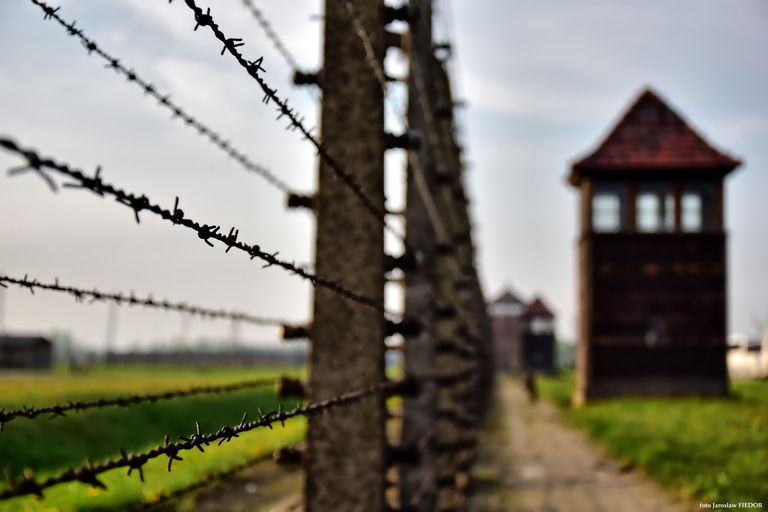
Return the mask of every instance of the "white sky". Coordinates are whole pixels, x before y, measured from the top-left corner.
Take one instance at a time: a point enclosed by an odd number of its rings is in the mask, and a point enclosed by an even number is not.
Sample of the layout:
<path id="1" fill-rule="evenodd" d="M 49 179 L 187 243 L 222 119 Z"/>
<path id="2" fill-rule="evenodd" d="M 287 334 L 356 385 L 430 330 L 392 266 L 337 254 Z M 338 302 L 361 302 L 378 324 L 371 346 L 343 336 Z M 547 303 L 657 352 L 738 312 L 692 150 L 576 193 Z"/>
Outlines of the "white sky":
<path id="1" fill-rule="evenodd" d="M 768 6 L 761 0 L 735 2 L 707 0 L 597 1 L 454 1 L 452 16 L 444 0 L 438 2 L 437 34 L 455 33 L 457 88 L 469 104 L 460 117 L 470 168 L 468 179 L 481 277 L 490 299 L 507 284 L 525 300 L 540 292 L 558 314 L 558 332 L 566 339 L 574 338 L 576 302 L 576 193 L 565 184 L 569 162 L 595 147 L 645 85 L 651 85 L 710 141 L 743 159 L 745 164 L 727 180 L 726 221 L 729 232 L 729 314 L 731 331 L 753 331 L 755 320 L 768 321 L 768 172 L 768 95 L 764 94 L 768 83 Z M 285 197 L 256 176 L 250 175 L 141 92 L 88 53 L 55 22 L 43 20 L 42 11 L 28 0 L 0 1 L 0 133 L 87 172 L 102 164 L 104 179 L 170 207 L 178 194 L 184 213 L 198 221 L 239 227 L 242 239 L 297 262 L 312 262 L 314 219 L 305 212 L 284 210 Z M 263 269 L 244 255 L 208 247 L 190 232 L 145 215 L 137 226 L 130 210 L 83 191 L 65 190 L 55 195 L 34 175 L 0 176 L 0 273 L 114 291 L 121 291 L 302 321 L 310 317 L 311 287 L 278 268 Z M 59 15 L 76 23 L 88 36 L 238 148 L 301 191 L 313 190 L 317 166 L 312 148 L 262 104 L 259 90 L 207 30 L 192 31 L 191 13 L 182 3 L 153 0 L 62 0 Z M 90 346 L 104 346 L 107 305 L 79 305 L 65 295 L 8 288 L 5 292 L 5 328 L 13 332 L 65 330 Z M 264 55 L 267 81 L 314 125 L 318 115 L 317 94 L 291 87 L 289 70 L 239 0 L 220 0 L 209 5 L 226 35 L 245 39 L 244 55 L 251 60 Z M 311 17 L 323 10 L 319 0 L 268 1 L 257 2 L 304 69 L 314 70 L 321 64 L 321 23 Z M 152 340 L 179 337 L 182 321 L 178 314 L 122 308 L 119 315 L 118 347 L 145 346 Z M 392 208 L 402 205 L 402 154 L 388 155 L 387 194 Z M 190 338 L 229 336 L 229 323 L 191 320 Z M 241 326 L 241 337 L 251 340 L 275 340 L 278 330 Z M 19 159 L 0 151 L 0 169 L 19 165 Z M 386 64 L 393 75 L 403 65 L 391 51 Z M 400 295 L 394 286 L 386 291 L 392 308 L 399 307 Z"/>

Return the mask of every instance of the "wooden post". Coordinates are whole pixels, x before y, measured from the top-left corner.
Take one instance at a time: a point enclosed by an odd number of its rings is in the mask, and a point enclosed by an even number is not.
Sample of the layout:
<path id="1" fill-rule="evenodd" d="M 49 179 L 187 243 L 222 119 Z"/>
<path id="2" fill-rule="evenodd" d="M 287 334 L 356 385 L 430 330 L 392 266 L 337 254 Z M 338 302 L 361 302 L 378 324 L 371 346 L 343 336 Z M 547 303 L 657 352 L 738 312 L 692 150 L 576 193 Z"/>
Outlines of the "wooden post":
<path id="1" fill-rule="evenodd" d="M 325 7 L 324 77 L 322 111 L 322 138 L 332 156 L 356 178 L 369 198 L 383 211 L 384 205 L 383 180 L 384 130 L 383 94 L 366 61 L 364 49 L 352 28 L 352 22 L 343 2 L 328 0 Z M 310 512 L 368 512 L 384 510 L 385 503 L 385 402 L 383 396 L 374 396 L 328 414 L 308 418 L 305 511 Z M 324 288 L 316 287 L 315 292 L 310 377 L 310 400 L 316 401 L 381 382 L 385 379 L 384 364 L 383 321 L 381 313 L 344 299 Z M 384 292 L 383 231 L 381 223 L 372 216 L 325 163 L 321 162 L 317 199 L 317 226 L 316 269 L 319 275 L 339 280 L 346 286 L 383 302 Z M 370 35 L 374 50 L 381 59 L 384 53 L 383 0 L 356 0 L 355 5 Z"/>
<path id="2" fill-rule="evenodd" d="M 626 219 L 626 227 L 625 231 L 631 233 L 635 233 L 637 229 L 637 204 L 638 186 L 637 182 L 632 181 L 627 184 L 626 203 L 626 210 L 627 214 Z"/>
<path id="3" fill-rule="evenodd" d="M 591 205 L 594 185 L 590 178 L 583 177 L 580 186 L 581 214 L 581 233 L 578 243 L 579 250 L 578 254 L 579 312 L 579 327 L 575 358 L 576 362 L 575 384 L 572 402 L 574 406 L 580 407 L 585 404 L 591 393 L 593 384 L 592 373 L 592 299 L 593 295 L 592 286 L 592 235 L 591 222 L 592 218 Z"/>

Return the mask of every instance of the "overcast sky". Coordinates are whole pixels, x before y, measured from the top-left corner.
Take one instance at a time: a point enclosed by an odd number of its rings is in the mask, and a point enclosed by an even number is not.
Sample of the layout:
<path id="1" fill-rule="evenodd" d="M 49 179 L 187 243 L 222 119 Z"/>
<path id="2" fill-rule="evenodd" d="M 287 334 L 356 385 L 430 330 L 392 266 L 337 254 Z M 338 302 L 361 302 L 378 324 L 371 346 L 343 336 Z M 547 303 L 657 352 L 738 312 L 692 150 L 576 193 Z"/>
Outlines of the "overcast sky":
<path id="1" fill-rule="evenodd" d="M 742 159 L 746 163 L 726 180 L 726 223 L 729 233 L 729 331 L 750 332 L 756 320 L 768 321 L 768 143 L 768 62 L 768 5 L 761 0 L 735 2 L 707 0 L 661 1 L 455 1 L 453 5 L 437 1 L 437 35 L 455 39 L 454 79 L 467 106 L 459 116 L 470 169 L 467 176 L 481 276 L 490 299 L 508 285 L 525 300 L 541 293 L 558 315 L 559 335 L 574 338 L 576 315 L 576 194 L 565 182 L 570 162 L 596 147 L 644 86 L 651 86 L 710 142 Z M 186 214 L 199 222 L 239 228 L 242 239 L 299 263 L 312 262 L 314 219 L 304 211 L 286 211 L 284 195 L 230 160 L 132 84 L 109 69 L 28 0 L 0 1 L 0 133 L 87 172 L 101 164 L 104 179 L 170 208 L 177 195 Z M 263 269 L 244 255 L 208 247 L 192 233 L 145 214 L 138 226 L 130 210 L 86 192 L 68 189 L 55 195 L 34 175 L 0 176 L 0 273 L 111 291 L 121 291 L 304 321 L 311 312 L 311 287 L 278 268 Z M 102 47 L 193 115 L 298 190 L 309 192 L 315 187 L 317 165 L 311 146 L 274 119 L 274 111 L 262 103 L 259 90 L 207 30 L 192 31 L 194 21 L 184 3 L 152 0 L 61 0 L 59 15 L 73 21 Z M 104 346 L 107 305 L 81 305 L 65 295 L 8 288 L 4 294 L 4 326 L 11 332 L 69 331 L 85 345 Z M 290 86 L 290 70 L 239 0 L 211 1 L 212 13 L 228 36 L 244 38 L 246 58 L 264 57 L 265 79 L 314 125 L 319 112 L 318 93 Z M 316 0 L 256 1 L 304 69 L 315 70 L 321 64 L 322 3 Z M 153 340 L 179 337 L 183 326 L 180 314 L 120 308 L 117 334 L 118 347 L 143 347 Z M 387 155 L 387 193 L 390 208 L 402 206 L 403 156 L 395 153 Z M 190 338 L 230 336 L 230 323 L 192 320 L 185 331 Z M 241 326 L 243 340 L 276 340 L 277 329 Z M 392 50 L 385 64 L 393 75 L 403 68 L 404 61 Z M 394 284 L 386 292 L 392 309 L 400 308 L 401 295 Z M 18 166 L 20 159 L 0 151 L 0 168 Z"/>

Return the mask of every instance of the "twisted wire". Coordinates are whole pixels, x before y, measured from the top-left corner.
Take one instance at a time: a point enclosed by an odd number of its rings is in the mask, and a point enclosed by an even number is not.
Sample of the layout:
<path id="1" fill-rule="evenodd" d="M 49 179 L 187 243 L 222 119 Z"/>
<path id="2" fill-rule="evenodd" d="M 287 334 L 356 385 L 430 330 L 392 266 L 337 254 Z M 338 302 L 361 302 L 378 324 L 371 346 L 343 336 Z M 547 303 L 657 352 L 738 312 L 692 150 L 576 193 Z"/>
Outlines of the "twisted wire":
<path id="1" fill-rule="evenodd" d="M 441 467 L 445 462 L 448 456 L 444 454 L 438 457 L 438 458 L 422 480 L 417 491 L 412 498 L 409 504 L 412 507 L 418 507 L 432 485 L 434 484 Z"/>
<path id="2" fill-rule="evenodd" d="M 369 65 L 385 96 L 388 96 L 388 88 L 386 78 L 382 64 L 376 56 L 369 34 L 363 23 L 359 13 L 351 0 L 343 0 L 345 8 L 353 23 L 353 31 L 362 42 L 366 56 L 366 60 Z"/>
<path id="3" fill-rule="evenodd" d="M 119 59 L 107 53 L 98 46 L 94 40 L 87 37 L 83 34 L 82 30 L 75 27 L 75 21 L 68 23 L 58 15 L 60 7 L 54 8 L 40 0 L 29 0 L 34 4 L 40 7 L 45 13 L 45 18 L 54 20 L 67 29 L 68 35 L 79 38 L 89 55 L 95 53 L 107 61 L 107 68 L 112 69 L 126 78 L 128 82 L 136 83 L 149 95 L 158 101 L 158 105 L 171 111 L 172 119 L 178 117 L 182 120 L 186 126 L 190 126 L 247 170 L 259 175 L 276 188 L 286 193 L 296 193 L 291 187 L 265 167 L 255 162 L 242 152 L 235 148 L 218 133 L 191 115 L 175 102 L 170 99 L 169 95 L 163 95 L 149 82 L 140 77 L 134 70 L 123 65 Z"/>
<path id="4" fill-rule="evenodd" d="M 40 289 L 65 293 L 74 297 L 76 301 L 81 302 L 85 299 L 91 298 L 91 302 L 98 301 L 112 301 L 120 305 L 125 304 L 186 313 L 199 316 L 204 319 L 226 319 L 258 325 L 279 326 L 293 323 L 282 319 L 261 317 L 242 312 L 206 308 L 192 305 L 188 305 L 184 302 L 170 302 L 166 300 L 154 300 L 151 295 L 144 298 L 137 298 L 132 291 L 127 295 L 120 293 L 106 293 L 95 289 L 85 289 L 60 285 L 57 277 L 53 283 L 43 283 L 35 279 L 29 280 L 27 275 L 20 279 L 0 274 L 0 287 L 7 287 L 4 283 L 17 285 L 21 288 L 28 288 L 33 295 L 35 289 Z"/>
<path id="5" fill-rule="evenodd" d="M 11 139 L 0 137 L 0 146 L 25 158 L 28 163 L 24 166 L 8 170 L 9 175 L 32 171 L 46 181 L 53 191 L 57 190 L 56 184 L 43 168 L 55 171 L 73 179 L 76 183 L 66 183 L 63 187 L 87 189 L 100 196 L 112 196 L 120 203 L 132 209 L 138 224 L 140 211 L 148 211 L 176 225 L 183 226 L 194 231 L 209 247 L 214 247 L 210 240 L 217 241 L 227 246 L 226 252 L 233 248 L 248 254 L 251 259 L 258 258 L 266 262 L 264 268 L 275 265 L 310 281 L 314 285 L 323 286 L 354 302 L 381 312 L 392 317 L 398 317 L 386 310 L 383 303 L 373 298 L 345 287 L 338 282 L 309 272 L 291 262 L 285 261 L 277 258 L 277 252 L 271 254 L 262 250 L 258 244 L 250 245 L 238 240 L 239 230 L 232 226 L 228 235 L 220 231 L 221 227 L 217 225 L 201 224 L 185 216 L 184 212 L 178 206 L 179 202 L 177 197 L 173 210 L 165 209 L 153 203 L 144 195 L 139 196 L 125 191 L 103 181 L 100 175 L 101 167 L 97 167 L 94 177 L 85 176 L 81 171 L 72 169 L 66 164 L 60 164 L 50 159 L 43 159 L 34 150 L 22 149 Z"/>
<path id="6" fill-rule="evenodd" d="M 435 155 L 438 173 L 447 173 L 447 164 L 444 153 L 445 149 L 440 138 L 418 61 L 411 58 L 417 95 L 427 129 L 429 143 Z M 444 223 L 430 190 L 416 150 L 410 149 L 408 153 L 415 184 L 426 210 L 427 215 L 438 242 L 446 242 L 450 240 L 448 229 Z M 418 440 L 417 445 L 422 450 L 431 444 L 450 420 L 462 422 L 475 421 L 469 416 L 464 416 L 459 409 L 446 411 Z M 438 479 L 441 467 L 447 463 L 450 457 L 446 454 L 438 457 L 434 464 L 423 478 L 409 504 L 413 509 L 419 506 L 430 488 L 434 486 Z M 366 52 L 366 59 L 374 75 L 379 82 L 386 97 L 388 93 L 386 82 L 382 80 L 383 74 L 381 63 L 376 59 L 367 33 L 359 18 L 355 20 L 354 30 L 362 42 Z M 448 260 L 454 275 L 459 276 L 461 272 L 458 255 L 454 253 L 455 258 Z M 399 113 L 405 127 L 410 126 L 405 107 L 401 108 Z M 350 15 L 355 16 L 351 8 L 352 0 L 344 0 Z M 448 189 L 442 188 L 448 204 L 451 204 Z M 476 372 L 472 372 L 468 380 L 476 376 Z M 477 355 L 477 349 L 471 352 Z"/>
<path id="7" fill-rule="evenodd" d="M 376 56 L 368 33 L 352 0 L 343 0 L 347 11 L 353 22 L 353 31 L 361 41 L 366 54 L 366 60 L 374 76 L 377 80 L 385 96 L 388 97 L 388 88 L 382 64 Z M 447 230 L 443 224 L 432 196 L 429 190 L 424 173 L 419 160 L 418 152 L 414 150 L 408 150 L 417 189 L 425 205 L 429 219 L 440 241 L 446 241 L 448 237 Z M 426 115 L 429 114 L 427 121 L 428 126 L 434 127 L 434 119 L 428 106 L 426 109 L 422 99 L 421 106 Z M 430 144 L 437 150 L 440 145 L 435 133 L 430 128 L 429 133 Z M 401 120 L 406 128 L 410 125 L 404 108 L 399 113 Z M 422 79 L 419 94 L 420 99 L 424 97 L 422 93 L 426 93 Z M 418 65 L 416 61 L 412 60 L 414 67 Z"/>
<path id="8" fill-rule="evenodd" d="M 123 407 L 133 406 L 148 402 L 154 403 L 160 400 L 167 400 L 204 394 L 217 394 L 261 387 L 275 384 L 275 379 L 257 379 L 221 385 L 194 386 L 186 389 L 171 390 L 159 393 L 138 394 L 122 396 L 110 399 L 101 398 L 88 401 L 70 401 L 64 405 L 56 404 L 51 406 L 37 407 L 29 407 L 23 406 L 22 409 L 5 412 L 4 409 L 0 409 L 0 432 L 2 432 L 4 425 L 16 418 L 22 418 L 33 419 L 40 415 L 50 414 L 49 419 L 57 417 L 66 417 L 66 412 L 78 412 L 96 408 L 100 409 L 114 406 Z"/>
<path id="9" fill-rule="evenodd" d="M 296 60 L 279 37 L 268 20 L 264 16 L 261 10 L 254 4 L 252 0 L 242 0 L 244 5 L 251 13 L 266 34 L 268 38 L 287 63 L 291 69 L 295 71 L 301 69 Z"/>
<path id="10" fill-rule="evenodd" d="M 225 426 L 213 433 L 202 434 L 200 424 L 196 422 L 196 433 L 189 436 L 179 436 L 180 441 L 171 443 L 166 435 L 164 444 L 141 454 L 127 454 L 121 451 L 121 457 L 96 464 L 89 460 L 86 465 L 78 468 L 70 468 L 57 475 L 38 482 L 33 475 L 25 476 L 24 480 L 11 482 L 10 488 L 0 493 L 0 500 L 26 495 L 42 496 L 42 492 L 46 489 L 61 484 L 76 481 L 104 489 L 107 487 L 96 477 L 101 474 L 116 468 L 128 468 L 128 474 L 136 470 L 143 482 L 142 467 L 150 460 L 163 456 L 169 457 L 167 467 L 170 472 L 174 460 L 183 460 L 178 453 L 196 448 L 204 453 L 204 447 L 215 441 L 219 441 L 218 445 L 237 437 L 242 433 L 262 427 L 272 428 L 272 424 L 281 423 L 284 427 L 284 422 L 292 417 L 317 415 L 339 406 L 359 401 L 367 397 L 378 394 L 395 394 L 412 389 L 418 381 L 415 377 L 406 377 L 401 379 L 383 382 L 369 387 L 343 394 L 288 411 L 283 411 L 281 404 L 278 409 L 265 414 L 259 410 L 259 418 L 251 422 L 246 422 L 249 413 L 245 413 L 239 425 L 233 427 Z"/>
<path id="11" fill-rule="evenodd" d="M 225 480 L 244 470 L 272 459 L 274 454 L 270 452 L 255 457 L 222 471 L 210 473 L 203 478 L 189 485 L 167 493 L 160 493 L 154 501 L 142 503 L 135 507 L 128 510 L 128 512 L 142 512 L 155 509 L 169 502 L 206 487 L 216 482 Z"/>
<path id="12" fill-rule="evenodd" d="M 304 118 L 288 105 L 288 100 L 281 99 L 277 94 L 277 90 L 270 88 L 260 73 L 266 70 L 262 67 L 263 57 L 250 61 L 246 60 L 237 48 L 244 46 L 241 38 L 228 38 L 215 22 L 209 7 L 206 12 L 197 6 L 195 0 L 184 0 L 185 4 L 193 11 L 196 23 L 194 30 L 200 27 L 209 27 L 216 38 L 224 44 L 221 53 L 229 52 L 246 71 L 260 86 L 264 94 L 263 100 L 266 105 L 271 101 L 277 106 L 278 120 L 284 117 L 288 118 L 289 122 L 287 129 L 299 131 L 305 139 L 314 145 L 320 157 L 329 167 L 345 186 L 350 189 L 367 211 L 385 228 L 402 240 L 402 235 L 388 225 L 385 218 L 385 211 L 377 206 L 367 195 L 358 181 L 356 176 L 345 170 L 341 165 L 329 152 L 325 144 L 319 141 L 304 124 Z"/>

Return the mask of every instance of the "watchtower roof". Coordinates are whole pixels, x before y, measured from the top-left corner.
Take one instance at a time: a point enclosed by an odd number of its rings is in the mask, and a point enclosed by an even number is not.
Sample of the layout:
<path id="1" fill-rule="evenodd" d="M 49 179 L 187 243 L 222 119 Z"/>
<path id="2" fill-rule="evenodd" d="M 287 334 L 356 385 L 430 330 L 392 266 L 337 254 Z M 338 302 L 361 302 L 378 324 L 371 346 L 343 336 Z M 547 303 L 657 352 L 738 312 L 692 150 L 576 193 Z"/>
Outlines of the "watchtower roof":
<path id="1" fill-rule="evenodd" d="M 505 290 L 501 296 L 492 303 L 495 304 L 522 304 L 522 301 L 519 299 L 508 290 Z"/>
<path id="2" fill-rule="evenodd" d="M 602 172 L 688 170 L 693 171 L 717 171 L 725 175 L 739 165 L 741 161 L 715 149 L 698 134 L 654 92 L 646 88 L 609 135 L 593 153 L 573 164 L 569 180 L 572 185 L 578 186 L 582 175 L 594 172 Z"/>
<path id="3" fill-rule="evenodd" d="M 525 316 L 535 316 L 550 317 L 554 317 L 554 315 L 548 307 L 544 303 L 542 299 L 537 296 L 532 303 L 526 307 Z"/>

